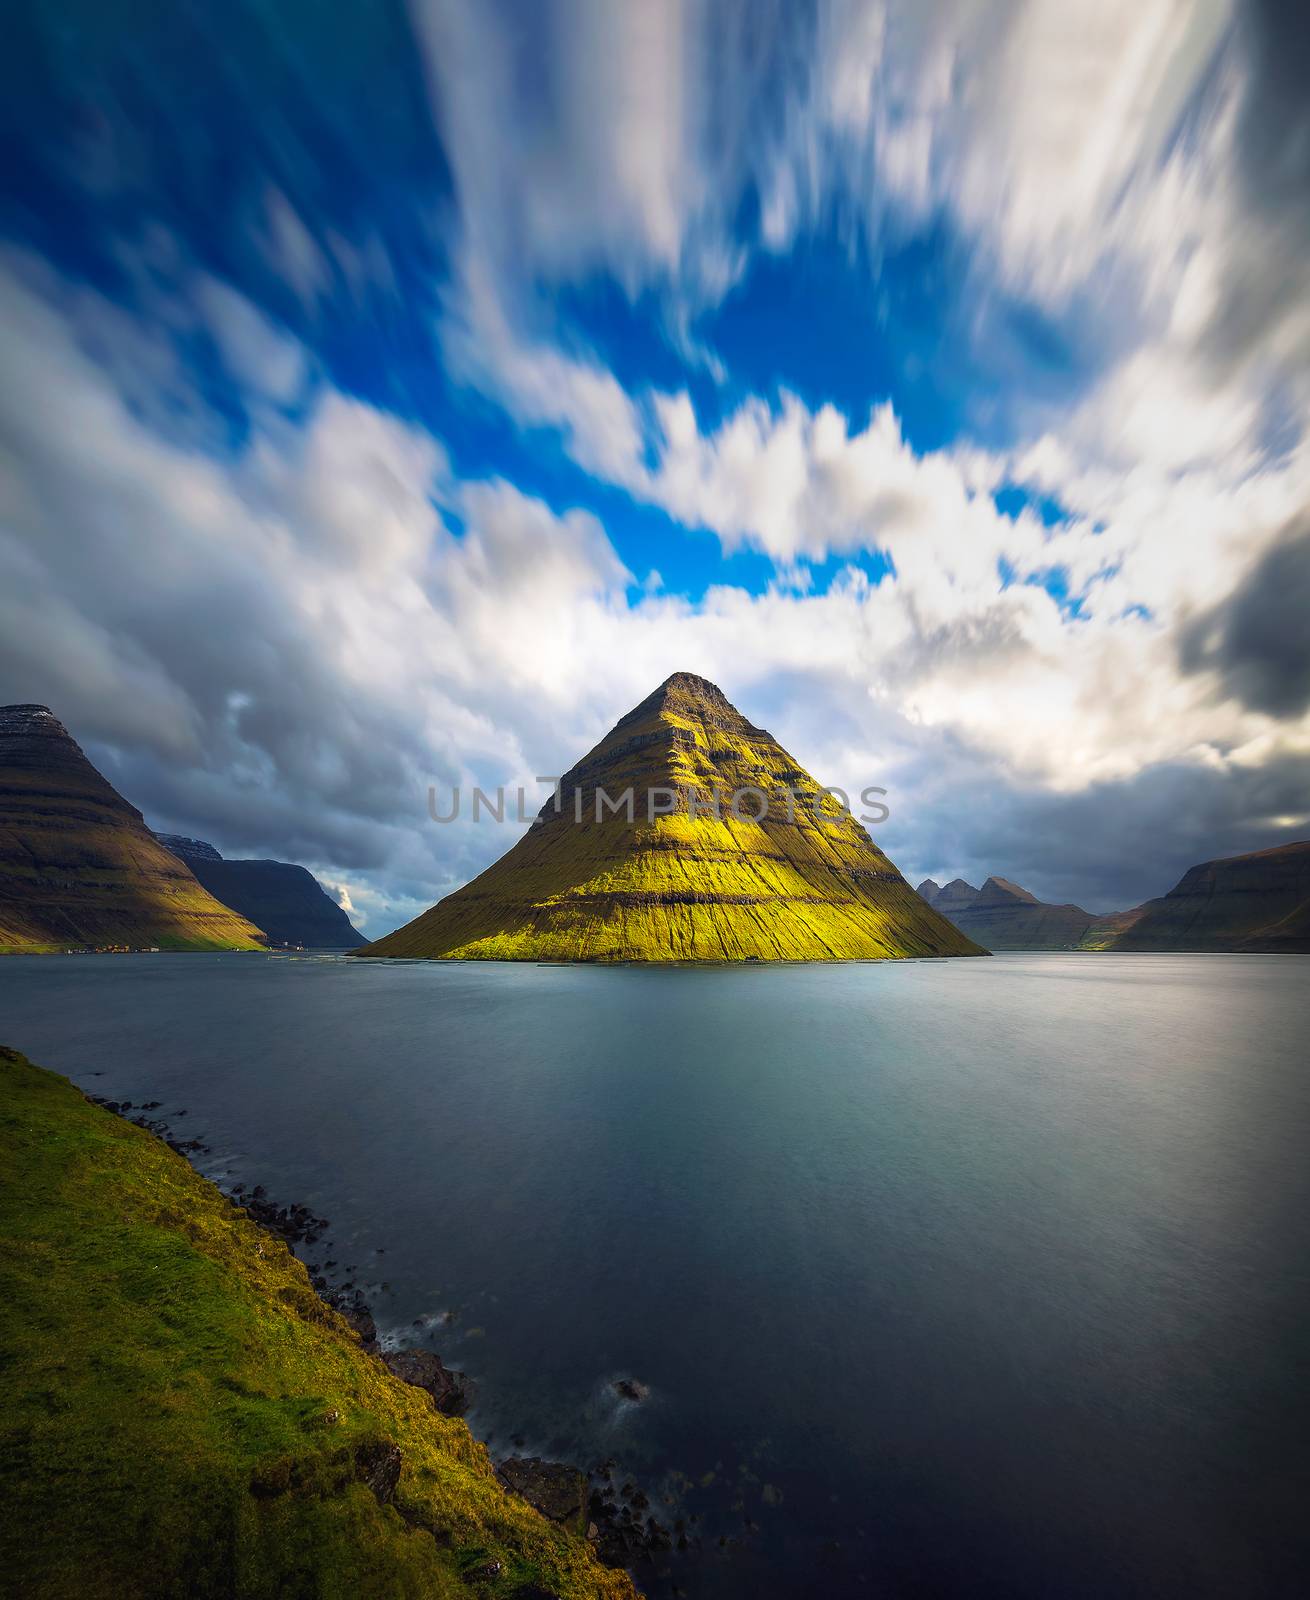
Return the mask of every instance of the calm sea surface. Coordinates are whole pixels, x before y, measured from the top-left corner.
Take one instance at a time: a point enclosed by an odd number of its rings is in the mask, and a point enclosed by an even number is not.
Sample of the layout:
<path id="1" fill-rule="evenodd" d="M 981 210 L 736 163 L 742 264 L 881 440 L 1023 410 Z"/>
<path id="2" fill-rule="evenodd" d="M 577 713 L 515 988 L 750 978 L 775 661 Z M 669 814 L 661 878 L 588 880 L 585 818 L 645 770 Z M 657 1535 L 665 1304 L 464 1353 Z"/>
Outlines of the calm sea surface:
<path id="1" fill-rule="evenodd" d="M 471 1425 L 499 1451 L 619 1461 L 669 1517 L 698 1515 L 709 1551 L 640 1581 L 653 1593 L 742 1596 L 1290 1596 L 1309 1592 L 1310 1446 L 1310 958 L 1039 954 L 970 961 L 684 970 L 435 965 L 257 956 L 7 958 L 0 962 L 0 1039 L 109 1098 L 157 1099 L 213 1148 L 203 1168 L 309 1205 L 332 1220 L 337 1257 L 359 1265 L 384 1333 L 430 1344 L 480 1385 Z M 645 1404 L 620 1401 L 611 1380 L 629 1374 L 652 1386 Z"/>

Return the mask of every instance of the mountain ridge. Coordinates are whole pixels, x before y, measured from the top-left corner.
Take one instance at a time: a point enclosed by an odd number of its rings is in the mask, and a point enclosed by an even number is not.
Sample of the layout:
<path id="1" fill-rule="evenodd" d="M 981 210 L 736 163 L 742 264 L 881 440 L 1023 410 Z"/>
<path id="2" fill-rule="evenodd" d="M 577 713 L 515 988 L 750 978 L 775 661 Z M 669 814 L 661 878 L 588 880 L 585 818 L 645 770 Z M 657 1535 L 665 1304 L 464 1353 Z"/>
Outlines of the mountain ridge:
<path id="1" fill-rule="evenodd" d="M 999 876 L 989 877 L 981 890 L 958 878 L 943 886 L 927 877 L 916 892 L 970 936 L 996 949 L 1074 949 L 1118 953 L 1181 952 L 1310 953 L 1310 839 L 1198 863 L 1188 868 L 1169 892 L 1123 911 L 1097 915 L 1076 906 L 1041 903 L 1026 890 Z"/>
<path id="2" fill-rule="evenodd" d="M 301 865 L 268 859 L 228 859 L 208 842 L 183 836 L 157 833 L 154 837 L 186 863 L 195 877 L 214 897 L 262 929 L 273 945 L 310 949 L 354 949 L 368 942 L 349 921 L 347 913 L 331 898 L 313 875 Z"/>
<path id="3" fill-rule="evenodd" d="M 1199 863 L 1188 869 L 1171 891 L 1119 916 L 1122 925 L 1099 947 L 1125 953 L 1177 951 L 1231 951 L 1249 953 L 1310 953 L 1310 839 Z"/>
<path id="4" fill-rule="evenodd" d="M 979 889 L 958 878 L 941 887 L 931 879 L 924 879 L 916 892 L 974 940 L 996 950 L 1076 948 L 1097 919 L 1092 913 L 1072 904 L 1055 905 L 1042 902 L 1028 890 L 999 875 L 991 875 Z"/>

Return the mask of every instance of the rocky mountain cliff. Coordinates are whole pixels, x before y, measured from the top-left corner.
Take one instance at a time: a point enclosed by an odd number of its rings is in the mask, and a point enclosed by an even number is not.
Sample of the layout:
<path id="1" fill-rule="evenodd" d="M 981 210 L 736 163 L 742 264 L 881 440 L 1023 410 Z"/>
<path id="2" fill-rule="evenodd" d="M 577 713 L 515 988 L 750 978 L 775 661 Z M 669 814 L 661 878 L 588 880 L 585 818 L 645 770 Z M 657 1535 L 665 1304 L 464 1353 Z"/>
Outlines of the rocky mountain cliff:
<path id="1" fill-rule="evenodd" d="M 919 885 L 918 894 L 972 939 L 994 950 L 1045 949 L 1076 948 L 1097 918 L 1076 905 L 1057 905 L 1040 902 L 1032 893 L 1004 878 L 992 875 L 979 890 L 959 878 L 941 888 L 929 878 Z"/>
<path id="2" fill-rule="evenodd" d="M 1310 840 L 1306 840 L 1249 854 L 1201 863 L 1189 869 L 1168 894 L 1110 920 L 1098 947 L 1126 952 L 1173 951 L 1310 952 Z"/>
<path id="3" fill-rule="evenodd" d="M 224 860 L 219 851 L 212 845 L 207 842 L 181 835 L 156 832 L 155 836 L 163 845 L 189 864 L 197 860 L 214 862 Z"/>
<path id="4" fill-rule="evenodd" d="M 41 704 L 0 706 L 0 950 L 117 947 L 204 950 L 262 948 L 261 930 L 210 895 L 183 862 L 157 842 L 139 813 L 99 773 L 53 713 Z"/>
<path id="5" fill-rule="evenodd" d="M 226 860 L 211 844 L 177 835 L 157 834 L 159 841 L 187 864 L 198 881 L 215 897 L 262 929 L 272 945 L 321 949 L 355 949 L 367 941 L 352 925 L 345 912 L 303 866 L 271 860 Z"/>
<path id="6" fill-rule="evenodd" d="M 365 948 L 360 955 L 579 961 L 824 960 L 983 953 L 919 897 L 855 819 L 829 801 L 819 803 L 817 784 L 767 732 L 750 724 L 713 683 L 679 672 L 620 720 L 612 731 L 561 780 L 558 801 L 549 800 L 528 832 L 493 867 L 406 926 Z M 633 820 L 622 810 L 596 820 L 599 789 L 614 803 L 633 790 Z M 745 788 L 764 793 L 744 795 L 733 817 L 728 797 Z M 682 797 L 668 814 L 658 814 L 676 790 Z M 722 796 L 717 817 L 712 814 L 714 792 Z"/>

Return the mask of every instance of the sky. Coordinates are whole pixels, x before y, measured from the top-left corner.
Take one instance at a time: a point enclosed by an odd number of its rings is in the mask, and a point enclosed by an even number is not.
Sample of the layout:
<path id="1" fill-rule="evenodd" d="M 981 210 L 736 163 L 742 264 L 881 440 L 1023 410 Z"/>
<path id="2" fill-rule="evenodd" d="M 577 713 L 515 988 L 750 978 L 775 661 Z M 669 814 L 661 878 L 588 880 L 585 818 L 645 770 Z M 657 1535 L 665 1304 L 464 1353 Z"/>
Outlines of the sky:
<path id="1" fill-rule="evenodd" d="M 666 1 L 564 0 L 17 0 L 0 71 L 0 700 L 47 703 L 154 827 L 309 866 L 373 936 L 426 908 L 510 847 L 512 824 L 429 821 L 428 787 L 524 785 L 529 801 L 674 670 L 706 675 L 824 784 L 885 787 L 890 815 L 872 834 L 910 879 L 1006 876 L 1046 898 L 1111 911 L 1166 891 L 1190 863 L 1310 835 L 1310 23 L 1302 6 L 1173 0 Z"/>

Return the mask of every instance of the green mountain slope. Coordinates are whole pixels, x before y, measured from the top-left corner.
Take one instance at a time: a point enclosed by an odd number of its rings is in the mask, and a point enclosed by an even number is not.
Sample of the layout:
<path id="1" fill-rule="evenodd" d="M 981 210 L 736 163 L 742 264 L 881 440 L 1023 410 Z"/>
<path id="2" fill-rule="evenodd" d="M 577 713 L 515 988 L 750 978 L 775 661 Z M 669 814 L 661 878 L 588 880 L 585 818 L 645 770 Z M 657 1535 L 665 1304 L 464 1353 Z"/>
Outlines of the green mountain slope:
<path id="1" fill-rule="evenodd" d="M 1102 947 L 1124 952 L 1179 951 L 1310 952 L 1310 841 L 1302 841 L 1249 854 L 1193 865 L 1169 893 L 1122 917 L 1128 924 L 1111 933 Z"/>
<path id="2" fill-rule="evenodd" d="M 1085 950 L 1107 950 L 1115 948 L 1120 937 L 1144 915 L 1147 907 L 1143 905 L 1127 910 L 1098 917 L 1086 931 L 1078 947 Z"/>
<path id="3" fill-rule="evenodd" d="M 822 960 L 984 953 L 918 897 L 857 821 L 828 799 L 815 814 L 817 785 L 768 733 L 751 725 L 713 684 L 689 674 L 676 674 L 626 716 L 560 783 L 560 805 L 548 801 L 531 829 L 491 868 L 409 924 L 360 951 L 359 955 L 573 961 Z M 597 815 L 597 788 L 617 802 L 629 787 L 634 791 L 633 815 Z M 741 820 L 732 815 L 726 798 L 748 786 L 769 796 L 767 815 L 751 821 L 761 802 L 744 796 Z M 670 815 L 649 815 L 665 804 L 665 792 L 688 789 L 695 795 L 695 816 L 684 799 Z M 718 818 L 709 813 L 715 790 L 723 797 Z M 787 786 L 797 796 L 788 819 Z"/>
<path id="4" fill-rule="evenodd" d="M 43 705 L 0 706 L 0 951 L 112 945 L 200 950 L 262 948 L 261 930 L 211 896 L 180 860 L 156 841 L 141 816 L 96 770 L 61 724 Z"/>
<path id="5" fill-rule="evenodd" d="M 367 942 L 342 910 L 304 866 L 272 860 L 226 860 L 211 844 L 175 835 L 157 834 L 158 841 L 184 861 L 199 883 L 217 899 L 259 927 L 273 945 L 299 946 L 308 949 L 353 949 Z"/>
<path id="6" fill-rule="evenodd" d="M 284 1244 L 247 1219 L 160 1140 L 89 1103 L 66 1081 L 0 1049 L 0 1385 L 0 1588 L 29 1600 L 262 1600 L 431 1600 L 554 1595 L 564 1600 L 635 1600 L 627 1575 L 598 1566 L 587 1544 L 504 1491 L 464 1423 L 437 1413 L 429 1394 L 392 1376 L 312 1289 L 306 1271 Z"/>
<path id="7" fill-rule="evenodd" d="M 931 880 L 925 880 L 916 891 L 971 939 L 994 950 L 1076 949 L 1097 920 L 1094 915 L 1073 904 L 1043 903 L 1022 887 L 998 876 L 991 876 L 979 890 L 958 878 L 941 889 Z"/>

